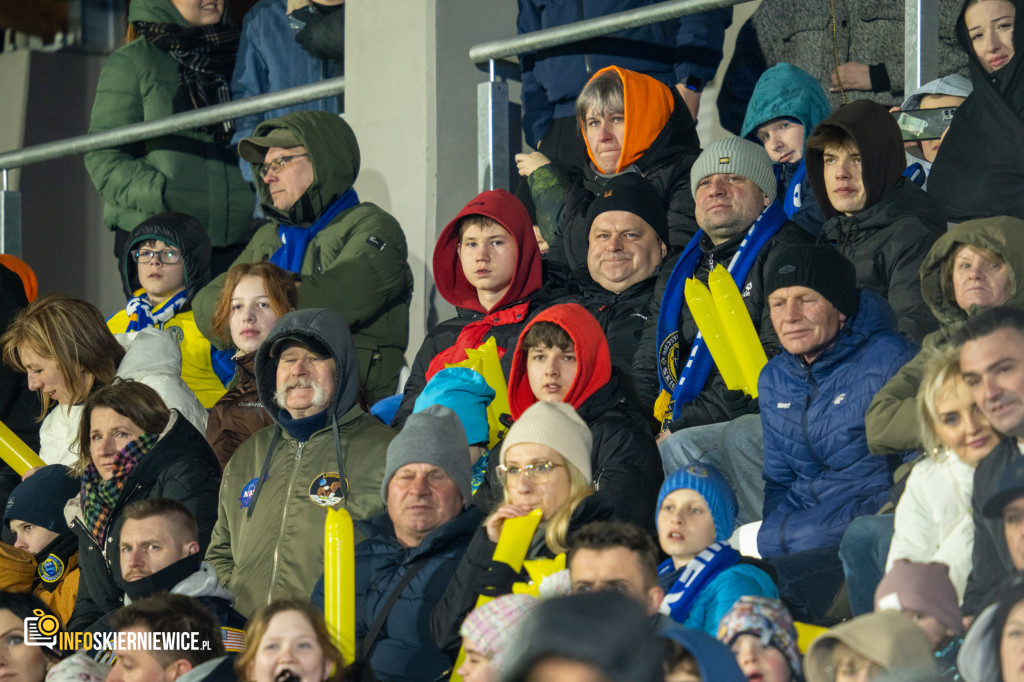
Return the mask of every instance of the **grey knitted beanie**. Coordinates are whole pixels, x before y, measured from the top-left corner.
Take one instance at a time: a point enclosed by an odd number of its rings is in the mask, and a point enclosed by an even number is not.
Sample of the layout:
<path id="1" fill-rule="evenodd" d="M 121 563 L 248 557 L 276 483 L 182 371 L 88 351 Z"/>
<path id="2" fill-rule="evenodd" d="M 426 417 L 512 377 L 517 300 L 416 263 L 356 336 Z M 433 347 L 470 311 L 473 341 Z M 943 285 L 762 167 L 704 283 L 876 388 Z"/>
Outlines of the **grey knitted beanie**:
<path id="1" fill-rule="evenodd" d="M 568 462 L 581 473 L 588 482 L 592 482 L 592 467 L 591 463 L 592 435 L 588 426 L 579 416 L 571 404 L 540 401 L 530 406 L 511 427 L 505 438 L 501 453 L 501 464 L 505 463 L 505 455 L 512 446 L 524 443 L 534 443 L 546 446 L 556 451 Z"/>
<path id="2" fill-rule="evenodd" d="M 695 197 L 698 184 L 703 178 L 713 174 L 737 174 L 750 180 L 758 186 L 771 202 L 776 199 L 777 181 L 771 160 L 762 146 L 736 136 L 732 136 L 715 141 L 706 148 L 695 161 L 690 173 L 691 192 Z"/>
<path id="3" fill-rule="evenodd" d="M 469 506 L 472 496 L 470 455 L 465 431 L 459 418 L 453 410 L 440 405 L 433 405 L 408 417 L 402 430 L 390 443 L 387 450 L 386 465 L 381 490 L 382 499 L 387 503 L 389 482 L 398 470 L 406 464 L 422 463 L 434 465 L 445 471 L 460 490 L 465 505 Z"/>

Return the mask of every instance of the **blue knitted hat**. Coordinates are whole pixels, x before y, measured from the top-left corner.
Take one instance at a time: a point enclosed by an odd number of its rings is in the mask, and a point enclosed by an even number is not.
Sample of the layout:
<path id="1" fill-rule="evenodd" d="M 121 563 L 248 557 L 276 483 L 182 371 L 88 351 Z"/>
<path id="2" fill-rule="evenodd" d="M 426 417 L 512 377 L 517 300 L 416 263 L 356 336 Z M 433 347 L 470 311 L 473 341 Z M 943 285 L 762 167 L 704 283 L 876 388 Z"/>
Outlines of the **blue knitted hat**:
<path id="1" fill-rule="evenodd" d="M 437 372 L 424 387 L 414 404 L 414 414 L 434 404 L 446 406 L 457 414 L 466 432 L 469 446 L 489 442 L 489 428 L 486 409 L 495 396 L 495 392 L 478 372 L 464 367 L 450 367 Z"/>
<path id="2" fill-rule="evenodd" d="M 656 518 L 666 496 L 678 489 L 690 489 L 696 491 L 704 498 L 712 515 L 716 533 L 716 541 L 724 542 L 733 534 L 737 509 L 737 498 L 729 483 L 721 472 L 713 466 L 699 463 L 695 463 L 675 471 L 666 478 L 659 492 L 655 514 Z"/>

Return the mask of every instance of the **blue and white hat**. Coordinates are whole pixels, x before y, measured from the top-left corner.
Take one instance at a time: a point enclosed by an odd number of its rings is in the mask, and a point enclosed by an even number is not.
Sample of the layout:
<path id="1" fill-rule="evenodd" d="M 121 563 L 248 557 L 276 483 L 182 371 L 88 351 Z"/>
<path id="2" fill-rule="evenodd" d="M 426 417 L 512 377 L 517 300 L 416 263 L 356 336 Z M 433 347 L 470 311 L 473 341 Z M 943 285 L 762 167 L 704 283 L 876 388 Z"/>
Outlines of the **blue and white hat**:
<path id="1" fill-rule="evenodd" d="M 712 515 L 716 533 L 716 541 L 721 542 L 727 541 L 734 531 L 738 504 L 736 496 L 730 484 L 721 472 L 713 466 L 699 463 L 695 463 L 675 471 L 666 478 L 659 492 L 655 514 L 656 518 L 666 496 L 678 489 L 690 489 L 696 491 L 704 498 Z"/>

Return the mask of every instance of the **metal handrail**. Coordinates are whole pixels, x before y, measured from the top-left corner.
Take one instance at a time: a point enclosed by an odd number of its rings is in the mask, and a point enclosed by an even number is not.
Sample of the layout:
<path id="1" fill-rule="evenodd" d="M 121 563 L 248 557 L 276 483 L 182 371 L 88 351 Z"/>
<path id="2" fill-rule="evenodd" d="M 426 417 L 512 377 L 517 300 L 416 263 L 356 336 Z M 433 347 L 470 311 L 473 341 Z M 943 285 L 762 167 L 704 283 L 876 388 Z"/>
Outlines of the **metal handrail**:
<path id="1" fill-rule="evenodd" d="M 512 38 L 479 43 L 471 48 L 469 54 L 471 60 L 476 64 L 592 38 L 623 30 L 709 10 L 734 6 L 748 0 L 668 0 L 639 9 L 634 9 L 533 32 Z"/>
<path id="2" fill-rule="evenodd" d="M 310 84 L 299 86 L 249 98 L 225 103 L 107 130 L 64 139 L 0 154 L 0 166 L 6 179 L 6 170 L 96 150 L 123 145 L 154 138 L 181 131 L 193 129 L 252 114 L 338 95 L 345 91 L 345 77 L 336 77 Z"/>

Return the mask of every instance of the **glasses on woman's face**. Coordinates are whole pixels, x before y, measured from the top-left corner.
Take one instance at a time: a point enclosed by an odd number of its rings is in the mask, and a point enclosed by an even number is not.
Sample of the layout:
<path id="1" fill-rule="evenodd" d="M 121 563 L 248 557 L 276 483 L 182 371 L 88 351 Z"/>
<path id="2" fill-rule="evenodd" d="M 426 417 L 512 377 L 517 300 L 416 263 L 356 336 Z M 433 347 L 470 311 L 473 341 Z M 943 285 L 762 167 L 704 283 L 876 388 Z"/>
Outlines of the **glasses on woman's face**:
<path id="1" fill-rule="evenodd" d="M 543 482 L 547 480 L 554 469 L 560 467 L 567 466 L 563 464 L 557 464 L 550 461 L 533 463 L 522 467 L 499 465 L 496 469 L 500 480 L 503 484 L 508 480 L 516 480 L 521 475 L 526 475 L 530 480 L 538 482 Z"/>
<path id="2" fill-rule="evenodd" d="M 308 153 L 283 156 L 278 157 L 271 161 L 264 163 L 259 170 L 259 175 L 261 179 L 265 180 L 268 173 L 272 171 L 276 174 L 281 173 L 288 164 L 293 160 L 304 157 L 309 157 Z"/>
<path id="3" fill-rule="evenodd" d="M 155 257 L 163 264 L 171 265 L 179 263 L 182 259 L 182 255 L 181 251 L 175 250 L 169 250 L 157 251 L 149 249 L 141 249 L 132 252 L 132 258 L 137 263 L 150 263 Z"/>

